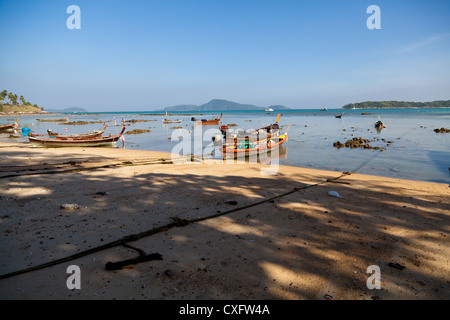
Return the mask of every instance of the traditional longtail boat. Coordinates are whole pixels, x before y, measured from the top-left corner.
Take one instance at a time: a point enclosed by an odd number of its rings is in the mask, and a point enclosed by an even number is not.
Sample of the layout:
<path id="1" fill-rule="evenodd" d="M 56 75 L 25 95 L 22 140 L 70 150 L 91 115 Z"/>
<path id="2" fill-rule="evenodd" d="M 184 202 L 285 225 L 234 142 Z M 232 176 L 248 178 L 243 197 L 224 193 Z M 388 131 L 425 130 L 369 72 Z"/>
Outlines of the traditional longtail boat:
<path id="1" fill-rule="evenodd" d="M 95 130 L 92 132 L 78 134 L 66 135 L 61 135 L 58 133 L 56 133 L 49 129 L 47 130 L 48 136 L 57 138 L 58 139 L 64 140 L 68 138 L 79 139 L 85 139 L 98 137 L 102 135 L 105 131 L 107 126 L 104 123 L 104 128 L 101 130 Z M 44 135 L 39 135 L 31 134 L 32 137 L 37 137 L 42 136 Z"/>
<path id="2" fill-rule="evenodd" d="M 209 120 L 205 119 L 198 120 L 194 117 L 191 118 L 191 121 L 193 121 L 195 125 L 216 125 L 220 124 L 221 119 L 223 114 L 221 113 L 220 117 L 218 118 L 213 119 Z"/>
<path id="3" fill-rule="evenodd" d="M 179 119 L 174 120 L 167 118 L 165 118 L 163 121 L 164 124 L 180 123 L 183 121 Z M 167 111 L 166 112 L 166 117 L 168 116 Z"/>
<path id="4" fill-rule="evenodd" d="M 69 118 L 70 117 L 66 117 L 66 118 L 55 119 L 51 118 L 41 119 L 36 119 L 36 121 L 45 122 L 67 122 Z"/>
<path id="5" fill-rule="evenodd" d="M 284 134 L 280 135 L 280 129 L 278 123 L 281 114 L 278 114 L 276 122 L 268 126 L 263 127 L 253 131 L 236 135 L 227 136 L 225 144 L 222 147 L 222 152 L 223 158 L 227 158 L 232 157 L 237 158 L 241 155 L 249 156 L 250 155 L 256 155 L 264 152 L 268 152 L 279 148 L 283 143 L 287 141 L 287 133 L 289 126 Z M 222 132 L 226 134 L 223 130 Z"/>
<path id="6" fill-rule="evenodd" d="M 0 133 L 13 133 L 18 127 L 18 122 L 19 118 L 17 118 L 15 123 L 10 124 L 0 125 Z"/>
<path id="7" fill-rule="evenodd" d="M 254 155 L 259 155 L 264 152 L 269 152 L 278 149 L 283 143 L 287 141 L 287 132 L 275 138 L 261 140 L 257 141 L 247 140 L 237 143 L 230 145 L 224 145 L 222 149 L 222 154 L 223 158 L 236 158 Z"/>
<path id="8" fill-rule="evenodd" d="M 341 118 L 344 113 L 339 114 L 341 115 L 335 115 L 335 118 Z"/>
<path id="9" fill-rule="evenodd" d="M 183 121 L 178 119 L 174 120 L 168 119 L 167 118 L 163 120 L 164 125 L 165 124 L 180 123 Z"/>
<path id="10" fill-rule="evenodd" d="M 118 140 L 122 137 L 125 131 L 126 127 L 124 126 L 120 134 L 116 135 L 102 136 L 91 138 L 83 138 L 85 139 L 73 138 L 59 139 L 55 137 L 46 137 L 48 138 L 28 136 L 29 140 L 34 147 L 96 147 L 115 146 Z"/>
<path id="11" fill-rule="evenodd" d="M 378 121 L 376 121 L 374 125 L 377 130 L 382 130 L 380 129 L 386 128 L 386 127 L 382 121 L 381 122 L 380 118 L 379 116 Z"/>

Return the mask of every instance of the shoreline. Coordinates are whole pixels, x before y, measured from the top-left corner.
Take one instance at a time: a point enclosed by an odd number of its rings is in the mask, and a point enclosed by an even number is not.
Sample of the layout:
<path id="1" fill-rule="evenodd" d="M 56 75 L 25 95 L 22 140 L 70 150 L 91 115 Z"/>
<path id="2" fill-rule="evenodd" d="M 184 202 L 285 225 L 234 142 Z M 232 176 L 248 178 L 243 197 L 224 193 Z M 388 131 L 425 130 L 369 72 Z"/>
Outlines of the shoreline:
<path id="1" fill-rule="evenodd" d="M 65 257 L 140 232 L 166 225 L 175 217 L 189 221 L 223 213 L 216 217 L 165 230 L 129 243 L 147 253 L 160 253 L 164 259 L 136 264 L 119 271 L 105 271 L 105 263 L 136 257 L 136 251 L 119 246 L 51 267 L 0 280 L 0 298 L 5 299 L 153 299 L 160 300 L 237 299 L 300 300 L 421 299 L 449 299 L 450 284 L 445 275 L 449 273 L 449 204 L 447 184 L 397 179 L 355 173 L 338 178 L 343 173 L 280 165 L 275 175 L 261 176 L 261 164 L 210 165 L 206 163 L 170 164 L 169 153 L 112 148 L 64 148 L 46 149 L 1 142 L 0 177 L 1 216 L 0 275 Z M 65 285 L 67 277 L 66 269 L 71 263 L 81 267 L 82 285 L 81 290 L 68 290 Z M 371 290 L 367 288 L 368 268 L 371 264 L 381 268 L 381 290 Z M 76 203 L 80 209 L 68 212 L 59 207 L 66 203 Z M 328 196 L 329 191 L 337 191 L 343 198 Z"/>
<path id="2" fill-rule="evenodd" d="M 0 112 L 0 117 L 13 117 L 28 116 L 32 116 L 59 115 L 64 115 L 61 113 L 53 113 L 47 112 L 43 111 L 45 112 L 12 112 L 8 113 Z"/>

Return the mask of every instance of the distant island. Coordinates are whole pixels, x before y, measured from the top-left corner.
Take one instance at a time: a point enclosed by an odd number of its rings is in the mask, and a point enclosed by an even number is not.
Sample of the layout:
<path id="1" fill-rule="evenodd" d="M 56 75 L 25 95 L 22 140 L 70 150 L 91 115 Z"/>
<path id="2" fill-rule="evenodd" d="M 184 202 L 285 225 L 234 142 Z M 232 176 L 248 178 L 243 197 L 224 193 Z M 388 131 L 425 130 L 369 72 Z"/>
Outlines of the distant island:
<path id="1" fill-rule="evenodd" d="M 53 109 L 45 109 L 49 112 L 53 112 L 68 113 L 87 113 L 88 111 L 82 108 L 76 107 L 70 107 L 72 108 L 59 109 L 61 110 Z"/>
<path id="2" fill-rule="evenodd" d="M 450 108 L 450 100 L 438 100 L 440 101 L 426 102 L 416 102 L 394 101 L 369 101 L 358 103 L 353 103 L 345 105 L 341 109 L 380 109 L 403 108 Z"/>
<path id="3" fill-rule="evenodd" d="M 290 108 L 283 106 L 279 105 L 275 105 L 266 107 L 262 107 L 253 105 L 246 104 L 242 104 L 226 100 L 218 99 L 214 99 L 200 106 L 194 105 L 180 105 L 168 107 L 164 108 L 163 111 L 225 111 L 248 110 L 265 110 L 269 108 L 276 110 L 285 110 Z"/>

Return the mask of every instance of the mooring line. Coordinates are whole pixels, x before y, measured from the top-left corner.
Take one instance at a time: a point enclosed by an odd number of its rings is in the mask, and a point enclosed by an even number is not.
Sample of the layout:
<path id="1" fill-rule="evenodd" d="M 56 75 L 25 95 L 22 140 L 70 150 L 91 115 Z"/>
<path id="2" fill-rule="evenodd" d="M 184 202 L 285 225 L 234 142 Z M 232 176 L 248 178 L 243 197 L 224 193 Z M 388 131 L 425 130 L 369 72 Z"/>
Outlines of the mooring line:
<path id="1" fill-rule="evenodd" d="M 296 187 L 289 191 L 251 204 L 203 217 L 189 220 L 185 219 L 174 218 L 174 222 L 135 234 L 128 235 L 118 240 L 99 246 L 87 250 L 59 259 L 35 266 L 23 269 L 6 274 L 0 275 L 0 280 L 27 273 L 54 266 L 59 264 L 77 259 L 100 251 L 119 246 L 124 246 L 129 242 L 133 242 L 138 240 L 158 233 L 164 231 L 166 231 L 174 227 L 183 227 L 189 224 L 195 223 L 211 219 L 246 209 L 281 198 L 293 193 L 330 182 L 330 180 L 336 180 L 351 173 L 345 172 L 337 177 L 313 184 L 309 184 L 301 187 Z"/>
<path id="2" fill-rule="evenodd" d="M 118 240 L 99 246 L 59 259 L 50 262 L 27 268 L 1 275 L 0 276 L 0 280 L 27 273 L 39 270 L 77 259 L 88 255 L 118 246 L 127 246 L 127 242 L 133 242 L 143 238 L 151 236 L 163 231 L 166 231 L 174 227 L 183 227 L 190 224 L 199 222 L 215 218 L 232 213 L 240 211 L 272 201 L 281 198 L 299 191 L 325 184 L 335 182 L 345 176 L 354 174 L 378 156 L 377 155 L 364 162 L 360 166 L 352 172 L 347 171 L 336 177 L 327 179 L 323 181 L 313 184 L 308 184 L 304 186 L 294 188 L 291 190 L 281 194 L 256 202 L 244 206 L 221 212 L 204 217 L 189 220 L 185 219 L 174 218 L 174 222 L 135 234 L 128 235 Z M 69 171 L 75 171 L 78 169 L 73 169 Z M 101 166 L 105 168 L 109 166 Z"/>

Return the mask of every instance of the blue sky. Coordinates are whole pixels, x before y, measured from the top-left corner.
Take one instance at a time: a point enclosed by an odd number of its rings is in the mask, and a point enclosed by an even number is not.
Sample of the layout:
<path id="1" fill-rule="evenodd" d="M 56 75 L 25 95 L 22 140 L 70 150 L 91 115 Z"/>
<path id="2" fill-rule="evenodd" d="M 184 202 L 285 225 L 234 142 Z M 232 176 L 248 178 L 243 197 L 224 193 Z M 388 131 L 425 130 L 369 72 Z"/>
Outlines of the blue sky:
<path id="1" fill-rule="evenodd" d="M 144 1 L 56 0 L 49 1 L 0 0 L 0 88 L 22 95 L 30 102 L 49 108 L 83 107 L 90 111 L 153 110 L 180 104 L 203 104 L 215 98 L 262 106 L 281 104 L 291 108 L 337 108 L 352 102 L 388 100 L 419 101 L 450 100 L 450 1 L 360 0 L 324 1 L 274 0 L 151 0 Z M 66 11 L 69 5 L 78 5 L 81 10 L 81 30 L 68 30 L 66 22 L 70 15 Z M 369 30 L 365 24 L 370 15 L 366 11 L 371 4 L 381 8 L 381 30 Z"/>

